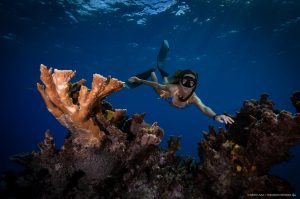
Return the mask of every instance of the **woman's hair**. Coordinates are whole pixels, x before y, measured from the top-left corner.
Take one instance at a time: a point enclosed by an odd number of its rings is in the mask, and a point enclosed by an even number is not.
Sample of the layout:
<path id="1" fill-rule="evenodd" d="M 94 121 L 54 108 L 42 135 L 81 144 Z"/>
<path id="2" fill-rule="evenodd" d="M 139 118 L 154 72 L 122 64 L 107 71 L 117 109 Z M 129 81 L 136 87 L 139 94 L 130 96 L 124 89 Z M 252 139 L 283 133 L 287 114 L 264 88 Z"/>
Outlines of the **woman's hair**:
<path id="1" fill-rule="evenodd" d="M 195 76 L 195 81 L 197 84 L 198 75 L 197 73 L 192 71 L 193 70 L 186 69 L 188 70 L 178 70 L 172 75 L 168 77 L 168 83 L 171 84 L 179 84 L 180 81 L 183 76 L 189 74 L 193 74 L 191 75 Z"/>

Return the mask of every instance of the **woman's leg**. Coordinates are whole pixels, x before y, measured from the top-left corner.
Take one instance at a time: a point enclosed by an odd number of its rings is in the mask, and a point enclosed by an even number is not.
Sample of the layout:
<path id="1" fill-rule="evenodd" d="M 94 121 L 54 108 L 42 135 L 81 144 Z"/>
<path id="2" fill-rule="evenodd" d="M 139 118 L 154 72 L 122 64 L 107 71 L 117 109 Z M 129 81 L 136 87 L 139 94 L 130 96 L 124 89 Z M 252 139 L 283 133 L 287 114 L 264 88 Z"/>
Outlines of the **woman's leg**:
<path id="1" fill-rule="evenodd" d="M 151 73 L 151 77 L 152 81 L 156 82 L 157 83 L 158 83 L 158 79 L 155 72 L 153 70 Z"/>
<path id="2" fill-rule="evenodd" d="M 158 79 L 155 72 L 153 72 L 155 71 L 151 72 L 151 80 L 154 82 L 159 83 L 158 80 Z M 160 90 L 155 88 L 154 87 L 155 93 L 156 91 L 159 95 L 160 94 Z"/>
<path id="3" fill-rule="evenodd" d="M 163 76 L 163 80 L 164 84 L 168 84 L 169 83 L 168 78 L 166 75 L 164 78 Z"/>

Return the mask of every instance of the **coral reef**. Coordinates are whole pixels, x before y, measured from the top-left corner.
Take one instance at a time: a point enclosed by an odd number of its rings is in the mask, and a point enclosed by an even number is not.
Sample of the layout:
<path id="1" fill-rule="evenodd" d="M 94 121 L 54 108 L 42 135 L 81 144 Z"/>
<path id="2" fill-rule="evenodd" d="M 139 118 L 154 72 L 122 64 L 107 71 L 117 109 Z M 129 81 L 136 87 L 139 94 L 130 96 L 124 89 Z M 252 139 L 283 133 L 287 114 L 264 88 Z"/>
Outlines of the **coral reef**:
<path id="1" fill-rule="evenodd" d="M 228 127 L 227 133 L 221 128 L 217 134 L 212 127 L 206 136 L 206 140 L 199 143 L 199 154 L 205 157 L 200 169 L 207 176 L 200 176 L 202 180 L 210 179 L 212 184 L 208 187 L 214 195 L 223 198 L 232 198 L 238 195 L 256 194 L 263 193 L 292 193 L 292 188 L 285 182 L 281 179 L 269 175 L 268 173 L 272 165 L 288 159 L 288 151 L 290 147 L 300 142 L 300 114 L 293 115 L 286 111 L 280 111 L 277 115 L 273 107 L 274 103 L 268 100 L 268 94 L 262 94 L 260 101 L 254 100 L 245 101 L 242 107 L 235 118 L 236 123 Z"/>
<path id="2" fill-rule="evenodd" d="M 272 193 L 293 193 L 293 188 L 284 180 L 269 174 L 271 166 L 289 158 L 288 151 L 290 147 L 300 142 L 300 113 L 292 114 L 286 111 L 274 110 L 274 103 L 268 100 L 268 94 L 262 94 L 260 100 L 251 100 L 245 101 L 239 112 L 234 117 L 235 123 L 217 131 L 210 125 L 208 132 L 204 134 L 205 139 L 199 142 L 198 149 L 201 162 L 195 163 L 191 157 L 184 158 L 175 154 L 180 145 L 180 138 L 170 136 L 167 149 L 163 149 L 158 146 L 163 136 L 164 132 L 156 123 L 148 124 L 144 121 L 145 114 L 125 115 L 126 109 L 115 109 L 104 99 L 108 95 L 123 88 L 123 82 L 113 78 L 106 78 L 100 75 L 94 75 L 91 91 L 83 85 L 84 80 L 71 84 L 70 80 L 76 72 L 71 71 L 46 69 L 45 65 L 41 65 L 41 79 L 44 85 L 37 84 L 37 87 L 43 98 L 48 109 L 62 125 L 68 129 L 68 134 L 63 145 L 60 149 L 56 149 L 50 130 L 46 131 L 44 141 L 39 144 L 40 151 L 27 154 L 16 154 L 12 159 L 25 167 L 25 170 L 17 174 L 10 172 L 3 174 L 0 183 L 0 198 L 7 198 L 106 198 L 204 198 L 246 198 L 249 194 Z M 294 94 L 291 98 L 292 102 L 297 108 L 299 100 L 299 94 Z"/>
<path id="3" fill-rule="evenodd" d="M 300 113 L 300 92 L 298 91 L 299 92 L 295 92 L 290 98 L 294 107 L 296 108 L 297 113 Z"/>

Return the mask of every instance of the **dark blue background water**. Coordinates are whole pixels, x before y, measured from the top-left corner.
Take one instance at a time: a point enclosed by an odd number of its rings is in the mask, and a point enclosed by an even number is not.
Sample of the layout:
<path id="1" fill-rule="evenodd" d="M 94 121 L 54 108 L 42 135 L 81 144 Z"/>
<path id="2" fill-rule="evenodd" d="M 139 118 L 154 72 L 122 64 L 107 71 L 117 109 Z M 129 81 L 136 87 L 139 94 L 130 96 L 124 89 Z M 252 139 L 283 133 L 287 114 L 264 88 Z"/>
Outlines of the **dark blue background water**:
<path id="1" fill-rule="evenodd" d="M 262 92 L 268 92 L 276 103 L 276 108 L 295 112 L 288 98 L 293 92 L 300 89 L 300 36 L 300 1 L 259 0 L 241 1 L 237 0 L 211 1 L 150 1 L 99 1 L 95 0 L 87 1 L 76 0 L 40 1 L 27 0 L 23 1 L 1 0 L 0 5 L 0 52 L 1 59 L 0 66 L 1 96 L 0 100 L 1 120 L 0 141 L 1 171 L 19 168 L 8 160 L 9 156 L 21 152 L 37 150 L 36 144 L 42 140 L 44 133 L 49 128 L 53 133 L 57 147 L 62 144 L 66 131 L 47 110 L 36 88 L 36 84 L 39 80 L 39 67 L 40 63 L 60 69 L 68 69 L 77 70 L 77 75 L 73 81 L 86 78 L 90 85 L 93 72 L 105 75 L 111 75 L 124 81 L 129 77 L 154 65 L 162 39 L 168 39 L 171 48 L 166 66 L 169 73 L 181 68 L 188 68 L 196 71 L 200 74 L 199 85 L 196 91 L 204 103 L 218 113 L 226 112 L 233 114 L 240 108 L 244 100 L 253 98 L 258 99 Z M 169 135 L 183 136 L 180 154 L 197 156 L 197 143 L 202 137 L 202 131 L 207 131 L 209 123 L 218 128 L 224 126 L 209 119 L 194 107 L 183 110 L 169 106 L 166 102 L 158 98 L 151 88 L 142 86 L 132 90 L 125 89 L 110 96 L 109 100 L 115 108 L 127 108 L 129 114 L 147 112 L 146 120 L 149 124 L 155 121 L 166 131 L 162 145 L 165 146 Z M 293 157 L 291 161 L 274 167 L 272 173 L 283 177 L 296 187 L 296 193 L 300 191 L 299 184 L 300 175 L 297 169 L 300 165 L 299 145 L 290 150 Z"/>

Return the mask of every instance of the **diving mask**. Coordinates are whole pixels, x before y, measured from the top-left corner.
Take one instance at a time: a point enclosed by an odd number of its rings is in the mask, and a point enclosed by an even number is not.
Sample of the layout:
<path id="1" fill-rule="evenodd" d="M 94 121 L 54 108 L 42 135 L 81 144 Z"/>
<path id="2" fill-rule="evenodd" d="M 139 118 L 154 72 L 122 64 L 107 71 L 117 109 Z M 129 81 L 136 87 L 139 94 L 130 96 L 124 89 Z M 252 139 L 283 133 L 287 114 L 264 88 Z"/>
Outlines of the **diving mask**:
<path id="1" fill-rule="evenodd" d="M 196 86 L 196 79 L 194 77 L 187 75 L 186 75 L 182 77 L 180 81 L 181 85 L 188 88 L 192 88 L 192 87 Z"/>

